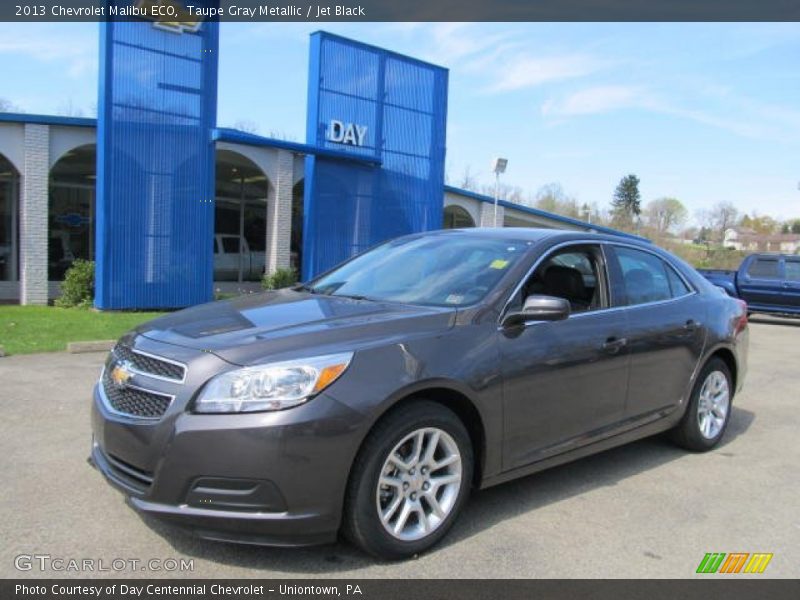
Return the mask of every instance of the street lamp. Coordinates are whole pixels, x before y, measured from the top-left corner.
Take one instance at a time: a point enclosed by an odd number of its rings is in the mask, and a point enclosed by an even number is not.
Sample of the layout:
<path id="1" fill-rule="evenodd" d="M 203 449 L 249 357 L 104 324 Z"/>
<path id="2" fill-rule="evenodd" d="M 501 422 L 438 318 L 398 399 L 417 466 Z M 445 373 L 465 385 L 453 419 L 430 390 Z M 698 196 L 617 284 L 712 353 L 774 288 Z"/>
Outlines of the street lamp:
<path id="1" fill-rule="evenodd" d="M 493 170 L 495 174 L 494 213 L 494 227 L 498 227 L 497 218 L 499 195 L 499 180 L 500 174 L 504 173 L 508 163 L 508 159 L 499 157 L 494 159 L 493 164 Z"/>

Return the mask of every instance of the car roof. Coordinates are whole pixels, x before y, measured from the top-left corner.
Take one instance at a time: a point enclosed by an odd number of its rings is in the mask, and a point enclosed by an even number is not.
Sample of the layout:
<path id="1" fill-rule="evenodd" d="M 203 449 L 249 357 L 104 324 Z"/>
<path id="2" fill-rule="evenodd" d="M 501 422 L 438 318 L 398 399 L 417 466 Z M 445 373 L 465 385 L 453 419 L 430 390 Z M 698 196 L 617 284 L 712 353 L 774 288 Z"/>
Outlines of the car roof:
<path id="1" fill-rule="evenodd" d="M 430 232 L 426 234 L 450 235 L 465 235 L 473 237 L 483 237 L 502 240 L 522 240 L 536 242 L 547 240 L 555 241 L 560 240 L 584 239 L 600 241 L 633 242 L 641 245 L 650 244 L 649 240 L 627 235 L 614 235 L 587 231 L 541 228 L 503 227 L 494 228 L 490 227 L 479 227 L 477 228 L 449 229 Z"/>

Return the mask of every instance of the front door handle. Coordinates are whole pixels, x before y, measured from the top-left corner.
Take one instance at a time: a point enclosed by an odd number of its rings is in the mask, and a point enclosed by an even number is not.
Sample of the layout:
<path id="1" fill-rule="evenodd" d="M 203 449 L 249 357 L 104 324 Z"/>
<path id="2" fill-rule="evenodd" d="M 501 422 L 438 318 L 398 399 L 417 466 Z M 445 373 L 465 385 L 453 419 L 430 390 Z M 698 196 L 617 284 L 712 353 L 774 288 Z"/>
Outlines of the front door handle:
<path id="1" fill-rule="evenodd" d="M 690 319 L 685 322 L 684 329 L 688 331 L 694 331 L 698 329 L 700 325 L 701 324 L 693 319 Z"/>
<path id="2" fill-rule="evenodd" d="M 617 354 L 621 349 L 627 345 L 627 339 L 625 338 L 609 337 L 602 346 L 603 350 L 611 354 Z"/>

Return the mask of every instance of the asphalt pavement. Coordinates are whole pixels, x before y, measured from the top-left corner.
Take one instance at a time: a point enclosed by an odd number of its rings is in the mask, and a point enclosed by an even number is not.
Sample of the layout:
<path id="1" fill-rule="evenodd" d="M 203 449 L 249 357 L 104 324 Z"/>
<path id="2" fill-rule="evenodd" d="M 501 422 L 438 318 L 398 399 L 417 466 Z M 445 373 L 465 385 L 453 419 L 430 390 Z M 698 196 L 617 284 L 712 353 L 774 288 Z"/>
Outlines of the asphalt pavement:
<path id="1" fill-rule="evenodd" d="M 93 575 L 68 571 L 40 571 L 36 560 L 29 571 L 16 570 L 16 556 L 46 555 L 53 559 L 90 559 L 108 568 L 115 560 L 192 559 L 194 571 L 142 571 L 140 565 L 104 572 L 103 576 L 136 577 L 184 576 L 188 577 L 483 578 L 545 577 L 550 578 L 691 578 L 706 552 L 767 552 L 775 554 L 762 577 L 798 578 L 800 568 L 800 321 L 755 317 L 751 321 L 751 347 L 749 373 L 744 391 L 735 400 L 731 423 L 721 446 L 707 454 L 688 454 L 661 438 L 652 438 L 474 494 L 456 526 L 440 546 L 418 558 L 400 562 L 378 562 L 345 543 L 307 549 L 281 549 L 206 542 L 139 517 L 86 461 L 90 442 L 89 412 L 91 388 L 105 355 L 57 353 L 0 358 L 0 472 L 4 478 L 0 492 L 0 577 L 53 577 Z"/>

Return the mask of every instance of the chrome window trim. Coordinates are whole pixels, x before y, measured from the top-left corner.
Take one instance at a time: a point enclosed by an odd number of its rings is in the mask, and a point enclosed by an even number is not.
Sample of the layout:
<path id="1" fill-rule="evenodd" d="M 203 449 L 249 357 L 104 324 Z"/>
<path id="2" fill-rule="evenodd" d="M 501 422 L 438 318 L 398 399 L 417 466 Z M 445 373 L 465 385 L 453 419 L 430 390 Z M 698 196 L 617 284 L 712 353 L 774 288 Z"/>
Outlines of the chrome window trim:
<path id="1" fill-rule="evenodd" d="M 584 245 L 588 244 L 599 245 L 603 252 L 608 245 L 615 246 L 623 246 L 649 253 L 664 262 L 667 261 L 656 252 L 633 244 L 608 240 L 570 240 L 556 245 L 549 249 L 537 260 L 521 279 L 505 303 L 498 319 L 498 330 L 504 329 L 502 322 L 507 312 L 509 304 L 521 289 L 524 284 L 544 259 L 551 255 L 553 251 L 572 245 Z M 675 271 L 690 291 L 689 293 L 667 299 L 632 305 L 613 306 L 579 313 L 571 313 L 568 319 L 585 317 L 606 314 L 610 312 L 643 307 L 650 307 L 675 302 L 699 294 L 695 286 L 690 283 L 680 271 L 668 262 L 669 267 Z M 523 328 L 536 324 L 543 323 L 547 321 L 531 321 L 523 324 Z M 606 263 L 607 276 L 609 287 L 609 301 L 611 296 L 610 274 Z M 607 263 L 608 258 L 604 251 L 604 257 Z"/>
<path id="2" fill-rule="evenodd" d="M 154 417 L 145 417 L 119 411 L 112 406 L 105 392 L 103 380 L 105 372 L 104 366 L 97 384 L 97 387 L 104 409 L 110 413 L 130 420 L 155 422 L 161 420 L 164 416 Z M 126 384 L 126 387 L 147 393 L 164 397 L 169 399 L 169 403 L 164 413 L 165 415 L 175 400 L 175 395 L 168 394 L 151 390 L 138 386 Z"/>
<path id="3" fill-rule="evenodd" d="M 131 352 L 157 360 L 165 362 L 182 368 L 183 375 L 181 379 L 172 378 L 142 371 L 131 365 L 130 370 L 135 374 L 167 382 L 173 383 L 184 384 L 186 380 L 188 369 L 187 364 L 143 351 L 131 347 L 127 347 Z M 112 350 L 115 359 L 123 360 L 115 353 L 117 345 Z"/>

